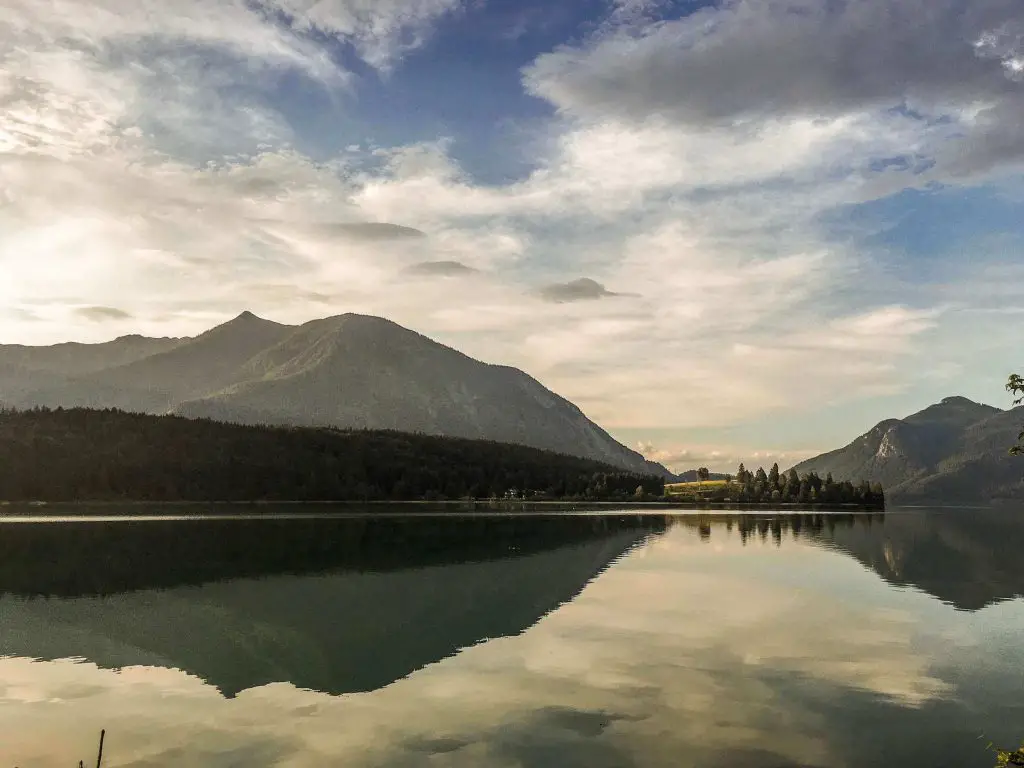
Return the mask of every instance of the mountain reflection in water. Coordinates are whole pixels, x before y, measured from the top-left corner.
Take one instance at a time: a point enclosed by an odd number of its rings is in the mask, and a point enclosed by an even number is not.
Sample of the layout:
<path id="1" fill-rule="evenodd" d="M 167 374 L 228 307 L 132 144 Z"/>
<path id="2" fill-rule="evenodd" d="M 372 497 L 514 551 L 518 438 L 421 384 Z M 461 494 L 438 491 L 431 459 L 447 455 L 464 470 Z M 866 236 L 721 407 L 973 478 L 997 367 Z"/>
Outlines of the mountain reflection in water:
<path id="1" fill-rule="evenodd" d="M 748 514 L 333 518 L 0 525 L 0 765 L 58 768 L 84 755 L 101 727 L 107 727 L 109 766 L 313 766 L 601 768 L 752 765 L 776 768 L 897 765 L 906 768 L 991 765 L 978 735 L 1006 743 L 1024 732 L 1024 603 L 1020 572 L 1006 557 L 1024 544 L 1024 512 L 897 512 L 886 514 Z"/>
<path id="2" fill-rule="evenodd" d="M 520 633 L 573 596 L 615 559 L 666 524 L 660 517 L 478 517 L 449 522 L 429 516 L 300 519 L 153 521 L 11 526 L 2 537 L 0 591 L 61 598 L 4 603 L 4 625 L 19 628 L 0 637 L 0 654 L 51 659 L 81 657 L 108 669 L 139 665 L 170 666 L 197 675 L 230 696 L 248 688 L 284 680 L 303 688 L 338 694 L 376 689 L 479 641 Z"/>
<path id="3" fill-rule="evenodd" d="M 859 526 L 837 528 L 829 533 L 827 539 L 894 585 L 916 588 L 962 610 L 976 611 L 994 603 L 1024 597 L 1024 510 L 988 509 L 952 510 L 894 511 L 881 518 L 881 529 Z"/>

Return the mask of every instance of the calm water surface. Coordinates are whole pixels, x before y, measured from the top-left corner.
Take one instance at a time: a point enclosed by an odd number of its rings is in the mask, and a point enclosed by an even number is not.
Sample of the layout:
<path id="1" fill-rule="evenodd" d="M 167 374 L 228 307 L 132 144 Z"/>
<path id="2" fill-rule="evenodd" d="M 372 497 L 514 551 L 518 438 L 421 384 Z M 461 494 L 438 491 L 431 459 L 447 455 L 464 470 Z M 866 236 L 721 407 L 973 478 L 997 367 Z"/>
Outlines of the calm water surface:
<path id="1" fill-rule="evenodd" d="M 1024 510 L 893 511 L 883 515 L 731 515 L 665 517 L 627 513 L 590 516 L 322 518 L 0 522 L 0 768 L 66 768 L 93 759 L 99 730 L 107 728 L 105 767 L 220 766 L 541 767 L 545 768 L 879 766 L 919 768 L 990 766 L 985 742 L 1024 738 L 1024 514 Z"/>

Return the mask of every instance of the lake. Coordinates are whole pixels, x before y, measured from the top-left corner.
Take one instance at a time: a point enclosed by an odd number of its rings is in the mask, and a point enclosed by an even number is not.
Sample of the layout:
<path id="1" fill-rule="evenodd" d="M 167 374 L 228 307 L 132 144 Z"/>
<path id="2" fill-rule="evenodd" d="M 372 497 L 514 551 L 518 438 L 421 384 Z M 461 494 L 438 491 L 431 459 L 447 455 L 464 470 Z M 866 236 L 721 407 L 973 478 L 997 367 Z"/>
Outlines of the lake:
<path id="1" fill-rule="evenodd" d="M 1024 509 L 896 511 L 879 514 L 642 514 L 628 509 L 576 515 L 387 515 L 122 519 L 0 522 L 0 768 L 66 768 L 95 759 L 99 731 L 106 728 L 104 766 L 200 768 L 279 766 L 569 768 L 876 766 L 919 768 L 992 766 L 987 741 L 1015 746 L 1024 736 Z"/>

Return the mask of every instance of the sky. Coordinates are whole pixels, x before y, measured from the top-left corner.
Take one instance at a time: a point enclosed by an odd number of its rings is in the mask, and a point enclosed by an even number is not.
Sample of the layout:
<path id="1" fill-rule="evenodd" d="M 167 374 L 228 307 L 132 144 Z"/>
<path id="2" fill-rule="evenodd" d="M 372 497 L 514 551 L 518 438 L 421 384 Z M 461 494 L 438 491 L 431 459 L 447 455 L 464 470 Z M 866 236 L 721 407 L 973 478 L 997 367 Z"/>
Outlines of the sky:
<path id="1" fill-rule="evenodd" d="M 676 469 L 733 470 L 738 462 L 787 465 L 850 441 L 882 418 L 903 416 L 952 394 L 1007 408 L 1006 377 L 1022 367 L 1018 332 L 1024 305 L 1024 9 L 1019 0 L 726 0 L 716 3 L 650 0 L 138 0 L 0 0 L 0 343 L 103 341 L 125 334 L 192 336 L 245 310 L 289 324 L 348 311 L 382 315 L 483 360 L 521 368 L 575 403 L 619 439 Z"/>

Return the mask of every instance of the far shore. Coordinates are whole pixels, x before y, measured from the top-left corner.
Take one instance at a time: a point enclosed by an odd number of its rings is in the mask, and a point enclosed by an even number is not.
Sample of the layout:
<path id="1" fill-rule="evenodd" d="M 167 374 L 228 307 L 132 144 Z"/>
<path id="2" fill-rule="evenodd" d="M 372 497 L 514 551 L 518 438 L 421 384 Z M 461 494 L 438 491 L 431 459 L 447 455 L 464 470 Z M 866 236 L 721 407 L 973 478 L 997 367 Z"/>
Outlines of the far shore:
<path id="1" fill-rule="evenodd" d="M 578 513 L 620 511 L 624 513 L 720 512 L 743 513 L 781 513 L 804 512 L 819 514 L 858 511 L 881 513 L 883 509 L 853 504 L 745 503 L 723 502 L 629 501 L 483 500 L 430 501 L 420 500 L 390 501 L 273 501 L 263 500 L 235 501 L 160 501 L 130 500 L 33 502 L 0 501 L 0 521 L 11 518 L 82 517 L 94 516 L 166 517 L 169 511 L 174 517 L 202 517 L 237 516 L 251 510 L 247 516 L 294 516 L 359 515 L 363 514 L 384 515 L 513 514 L 531 513 L 548 514 L 555 512 Z M 302 508 L 316 510 L 303 514 Z"/>

